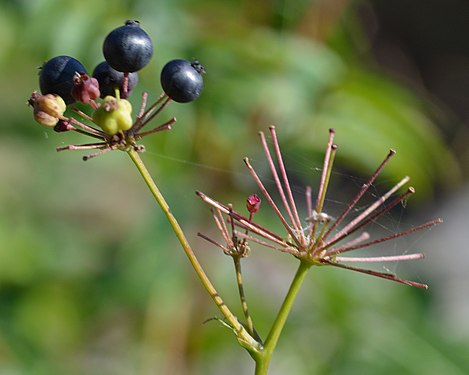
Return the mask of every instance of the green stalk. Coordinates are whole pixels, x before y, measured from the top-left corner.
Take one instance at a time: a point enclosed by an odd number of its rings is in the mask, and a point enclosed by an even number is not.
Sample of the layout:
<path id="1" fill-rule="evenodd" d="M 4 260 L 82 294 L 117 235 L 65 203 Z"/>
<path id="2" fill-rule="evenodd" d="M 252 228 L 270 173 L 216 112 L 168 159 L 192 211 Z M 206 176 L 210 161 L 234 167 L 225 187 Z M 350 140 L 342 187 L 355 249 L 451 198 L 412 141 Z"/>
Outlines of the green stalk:
<path id="1" fill-rule="evenodd" d="M 239 322 L 229 309 L 224 303 L 206 274 L 194 253 L 182 229 L 174 216 L 171 212 L 167 203 L 137 152 L 132 147 L 127 153 L 136 166 L 159 206 L 161 208 L 187 256 L 198 277 L 220 311 L 226 319 L 237 337 L 239 343 L 249 351 L 253 357 L 261 348 L 261 344 L 255 340 Z"/>
<path id="2" fill-rule="evenodd" d="M 241 258 L 238 256 L 233 257 L 235 269 L 238 288 L 239 296 L 246 323 L 246 327 L 248 331 L 251 336 L 255 337 L 254 328 L 253 322 L 249 312 L 247 303 L 245 295 L 243 281 L 242 277 L 241 262 Z"/>
<path id="3" fill-rule="evenodd" d="M 287 294 L 265 342 L 261 353 L 253 357 L 256 363 L 255 371 L 255 375 L 266 375 L 273 354 L 286 321 L 306 275 L 308 270 L 311 266 L 311 264 L 305 262 L 301 262 L 297 271 L 293 279 Z"/>

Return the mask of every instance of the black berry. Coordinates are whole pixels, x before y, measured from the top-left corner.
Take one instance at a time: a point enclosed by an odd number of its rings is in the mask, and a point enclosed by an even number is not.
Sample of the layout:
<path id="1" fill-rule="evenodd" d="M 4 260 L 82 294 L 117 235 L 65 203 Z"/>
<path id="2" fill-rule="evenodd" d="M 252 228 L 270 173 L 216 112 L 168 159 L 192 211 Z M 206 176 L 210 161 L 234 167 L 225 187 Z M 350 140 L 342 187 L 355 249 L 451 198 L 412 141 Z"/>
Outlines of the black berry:
<path id="1" fill-rule="evenodd" d="M 74 79 L 75 73 L 87 73 L 85 67 L 77 60 L 73 57 L 62 55 L 53 58 L 45 63 L 42 67 L 39 74 L 39 83 L 42 94 L 55 94 L 60 96 L 64 100 L 66 104 L 70 104 L 76 101 L 71 94 L 74 83 Z"/>
<path id="2" fill-rule="evenodd" d="M 203 88 L 203 79 L 202 74 L 206 72 L 202 65 L 197 61 L 191 62 L 185 60 L 177 59 L 167 63 L 162 70 L 160 79 L 162 87 L 165 93 L 173 100 L 180 103 L 184 103 L 192 101 L 199 97 Z"/>
<path id="3" fill-rule="evenodd" d="M 115 89 L 118 88 L 122 96 L 123 89 L 124 73 L 113 69 L 105 60 L 95 67 L 92 76 L 98 80 L 101 94 L 101 99 L 108 95 L 115 96 Z M 128 74 L 128 86 L 127 90 L 128 96 L 138 82 L 138 72 L 133 72 Z"/>
<path id="4" fill-rule="evenodd" d="M 134 72 L 143 68 L 151 59 L 153 52 L 153 46 L 150 38 L 146 32 L 141 28 L 138 21 L 129 20 L 122 26 L 115 29 L 109 33 L 104 42 L 103 47 L 103 53 L 106 60 L 113 69 L 122 72 Z"/>

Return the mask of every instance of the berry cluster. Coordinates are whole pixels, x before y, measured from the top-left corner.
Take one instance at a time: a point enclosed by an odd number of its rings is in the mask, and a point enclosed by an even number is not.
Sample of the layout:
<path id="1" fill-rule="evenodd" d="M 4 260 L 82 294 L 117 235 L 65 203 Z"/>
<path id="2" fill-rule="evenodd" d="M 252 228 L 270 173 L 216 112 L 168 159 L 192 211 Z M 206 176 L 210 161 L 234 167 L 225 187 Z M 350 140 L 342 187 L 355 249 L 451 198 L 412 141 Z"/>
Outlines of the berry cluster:
<path id="1" fill-rule="evenodd" d="M 41 66 L 39 77 L 40 93 L 34 91 L 27 103 L 32 106 L 35 120 L 44 126 L 53 127 L 55 131 L 60 132 L 73 130 L 100 140 L 100 142 L 81 145 L 71 145 L 57 148 L 58 151 L 67 150 L 98 150 L 82 159 L 86 160 L 111 150 L 117 149 L 126 151 L 132 148 L 140 152 L 144 150 L 143 146 L 137 145 L 136 141 L 146 135 L 171 128 L 174 118 L 151 130 L 142 132 L 142 128 L 149 122 L 171 101 L 182 103 L 191 102 L 199 97 L 203 88 L 204 67 L 197 61 L 190 62 L 185 60 L 177 59 L 168 62 L 161 71 L 160 80 L 163 92 L 155 103 L 147 108 L 148 93 L 142 93 L 142 105 L 134 121 L 132 117 L 132 105 L 127 99 L 138 82 L 138 71 L 149 63 L 153 54 L 153 45 L 149 36 L 140 26 L 139 21 L 129 20 L 123 25 L 111 31 L 104 40 L 103 47 L 104 60 L 97 65 L 90 76 L 84 66 L 75 58 L 63 55 L 52 58 Z M 73 117 L 64 117 L 67 107 L 96 126 L 87 125 Z M 72 105 L 78 101 L 91 106 L 93 114 L 89 115 Z"/>

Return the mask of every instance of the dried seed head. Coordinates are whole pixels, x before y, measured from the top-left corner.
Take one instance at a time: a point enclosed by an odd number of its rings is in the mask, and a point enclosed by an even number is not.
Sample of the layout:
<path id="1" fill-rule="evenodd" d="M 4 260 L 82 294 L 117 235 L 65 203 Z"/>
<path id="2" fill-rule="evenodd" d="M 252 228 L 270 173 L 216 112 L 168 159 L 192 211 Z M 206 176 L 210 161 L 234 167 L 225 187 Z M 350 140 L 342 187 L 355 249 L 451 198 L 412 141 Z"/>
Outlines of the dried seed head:
<path id="1" fill-rule="evenodd" d="M 307 220 L 308 225 L 304 226 L 299 219 L 296 204 L 294 200 L 275 131 L 275 127 L 270 127 L 275 153 L 279 165 L 277 169 L 263 131 L 260 133 L 261 141 L 275 181 L 280 198 L 287 215 L 283 214 L 246 157 L 244 161 L 260 190 L 286 229 L 288 235 L 275 233 L 252 220 L 252 214 L 259 209 L 260 199 L 254 194 L 247 198 L 247 207 L 251 215 L 247 218 L 232 209 L 199 192 L 198 195 L 207 203 L 214 207 L 220 215 L 228 215 L 232 225 L 240 228 L 237 232 L 242 241 L 248 240 L 269 248 L 288 253 L 310 265 L 328 265 L 358 272 L 416 287 L 426 289 L 428 285 L 397 277 L 393 274 L 349 265 L 348 263 L 360 262 L 365 263 L 402 261 L 422 259 L 423 253 L 368 257 L 352 257 L 343 255 L 349 252 L 375 245 L 425 229 L 441 223 L 441 219 L 436 219 L 404 231 L 390 234 L 384 237 L 373 239 L 368 232 L 362 231 L 357 237 L 356 232 L 388 212 L 415 191 L 412 187 L 384 205 L 387 200 L 409 181 L 409 177 L 405 177 L 340 229 L 336 229 L 344 220 L 371 186 L 383 168 L 395 152 L 391 150 L 369 179 L 336 220 L 323 211 L 327 189 L 337 146 L 333 142 L 334 131 L 331 129 L 324 161 L 324 165 L 315 210 L 310 188 L 306 188 L 307 207 L 309 215 Z M 243 250 L 236 241 L 234 248 L 238 250 Z M 230 237 L 225 233 L 224 238 Z"/>

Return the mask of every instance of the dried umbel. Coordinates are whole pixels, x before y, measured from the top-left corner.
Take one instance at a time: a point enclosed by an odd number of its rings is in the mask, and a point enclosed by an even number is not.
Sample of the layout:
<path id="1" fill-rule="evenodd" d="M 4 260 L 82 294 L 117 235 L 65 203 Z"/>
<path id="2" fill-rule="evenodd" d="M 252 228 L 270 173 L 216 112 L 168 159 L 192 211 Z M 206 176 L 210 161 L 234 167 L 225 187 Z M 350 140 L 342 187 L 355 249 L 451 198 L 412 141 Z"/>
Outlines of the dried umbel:
<path id="1" fill-rule="evenodd" d="M 392 274 L 352 266 L 347 263 L 360 262 L 380 262 L 414 260 L 424 258 L 422 253 L 374 257 L 346 257 L 345 253 L 370 246 L 406 235 L 441 223 L 441 219 L 436 219 L 405 231 L 395 233 L 385 237 L 370 240 L 370 234 L 362 229 L 414 193 L 414 189 L 410 187 L 404 192 L 397 195 L 388 205 L 383 204 L 409 181 L 409 177 L 404 178 L 361 213 L 339 229 L 348 215 L 375 180 L 381 171 L 395 153 L 392 149 L 373 174 L 335 221 L 323 209 L 334 158 L 338 148 L 333 142 L 335 132 L 331 129 L 325 157 L 323 170 L 316 200 L 313 204 L 311 187 L 306 187 L 307 217 L 306 223 L 302 223 L 292 192 L 282 157 L 275 129 L 270 127 L 277 167 L 263 132 L 259 134 L 281 202 L 276 204 L 247 158 L 245 164 L 266 200 L 282 223 L 287 235 L 274 233 L 261 225 L 233 210 L 232 205 L 224 205 L 200 192 L 197 193 L 203 200 L 212 206 L 219 217 L 224 215 L 238 228 L 235 232 L 235 237 L 292 255 L 308 265 L 328 265 L 355 271 L 413 286 L 426 289 L 426 284 L 403 279 Z M 248 211 L 254 210 L 256 200 L 252 195 L 248 201 Z"/>

